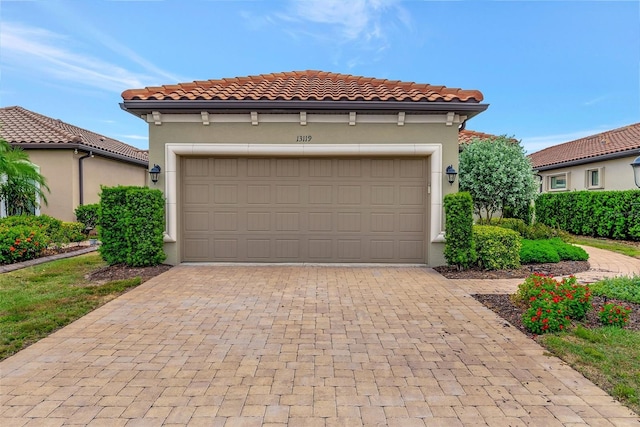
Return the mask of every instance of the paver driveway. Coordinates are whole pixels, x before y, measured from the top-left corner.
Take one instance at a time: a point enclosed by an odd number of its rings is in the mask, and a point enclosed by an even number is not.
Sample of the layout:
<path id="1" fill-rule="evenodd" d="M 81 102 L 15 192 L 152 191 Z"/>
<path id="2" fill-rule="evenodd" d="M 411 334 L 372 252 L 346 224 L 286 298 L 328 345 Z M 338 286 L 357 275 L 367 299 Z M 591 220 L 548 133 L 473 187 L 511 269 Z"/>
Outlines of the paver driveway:
<path id="1" fill-rule="evenodd" d="M 401 426 L 444 425 L 548 426 L 561 425 L 640 425 L 638 417 L 556 358 L 546 356 L 541 347 L 490 312 L 451 281 L 426 268 L 354 268 L 299 266 L 230 267 L 179 266 L 153 279 L 0 364 L 0 426 L 99 425 L 113 426 L 161 425 L 254 426 L 264 425 L 317 426 L 397 425 Z"/>

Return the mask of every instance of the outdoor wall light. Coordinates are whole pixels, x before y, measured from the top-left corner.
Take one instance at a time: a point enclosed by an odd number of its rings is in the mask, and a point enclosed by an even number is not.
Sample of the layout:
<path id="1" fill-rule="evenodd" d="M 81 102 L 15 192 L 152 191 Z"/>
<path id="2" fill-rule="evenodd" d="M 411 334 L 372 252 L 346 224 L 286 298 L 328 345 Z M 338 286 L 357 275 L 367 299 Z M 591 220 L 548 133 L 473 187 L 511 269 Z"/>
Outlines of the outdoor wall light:
<path id="1" fill-rule="evenodd" d="M 450 165 L 446 168 L 446 173 L 449 184 L 452 185 L 454 182 L 456 178 L 457 172 L 453 167 L 454 166 Z"/>
<path id="2" fill-rule="evenodd" d="M 155 184 L 156 184 L 158 180 L 158 176 L 161 171 L 161 167 L 159 165 L 155 164 L 154 164 L 153 168 L 149 170 L 150 177 L 152 182 Z"/>
<path id="3" fill-rule="evenodd" d="M 635 185 L 640 188 L 640 156 L 639 156 L 631 163 L 632 169 L 633 167 L 634 175 Z"/>

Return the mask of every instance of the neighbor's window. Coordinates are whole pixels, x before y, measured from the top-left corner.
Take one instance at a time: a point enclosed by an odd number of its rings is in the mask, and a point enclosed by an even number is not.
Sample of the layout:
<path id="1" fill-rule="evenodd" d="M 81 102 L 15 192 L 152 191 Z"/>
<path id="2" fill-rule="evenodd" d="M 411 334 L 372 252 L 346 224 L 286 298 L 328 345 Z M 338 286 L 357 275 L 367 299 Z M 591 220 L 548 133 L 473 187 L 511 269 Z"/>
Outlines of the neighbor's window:
<path id="1" fill-rule="evenodd" d="M 563 190 L 567 188 L 567 177 L 566 173 L 561 175 L 557 175 L 549 177 L 550 181 L 549 182 L 549 188 L 552 190 Z"/>
<path id="2" fill-rule="evenodd" d="M 596 169 L 591 169 L 586 171 L 587 176 L 586 177 L 586 187 L 589 189 L 597 189 L 604 188 L 604 173 L 603 168 L 598 168 Z"/>

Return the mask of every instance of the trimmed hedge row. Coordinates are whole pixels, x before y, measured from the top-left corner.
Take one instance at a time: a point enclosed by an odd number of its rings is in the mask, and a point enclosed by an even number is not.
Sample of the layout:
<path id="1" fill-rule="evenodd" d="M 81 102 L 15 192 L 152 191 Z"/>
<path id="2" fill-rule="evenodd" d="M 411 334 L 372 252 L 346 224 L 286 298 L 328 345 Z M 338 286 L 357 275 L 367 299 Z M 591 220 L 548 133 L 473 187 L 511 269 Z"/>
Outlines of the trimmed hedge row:
<path id="1" fill-rule="evenodd" d="M 577 191 L 562 193 L 546 193 L 539 196 L 536 201 L 535 208 L 536 221 L 555 228 L 559 228 L 573 234 L 627 240 L 640 240 L 640 190 L 628 190 L 624 191 Z"/>
<path id="2" fill-rule="evenodd" d="M 123 263 L 135 267 L 156 265 L 165 260 L 165 254 L 163 250 L 164 214 L 164 200 L 162 191 L 145 187 L 119 186 L 117 187 L 102 187 L 99 217 L 100 233 L 102 245 L 99 249 L 102 258 L 110 265 Z"/>

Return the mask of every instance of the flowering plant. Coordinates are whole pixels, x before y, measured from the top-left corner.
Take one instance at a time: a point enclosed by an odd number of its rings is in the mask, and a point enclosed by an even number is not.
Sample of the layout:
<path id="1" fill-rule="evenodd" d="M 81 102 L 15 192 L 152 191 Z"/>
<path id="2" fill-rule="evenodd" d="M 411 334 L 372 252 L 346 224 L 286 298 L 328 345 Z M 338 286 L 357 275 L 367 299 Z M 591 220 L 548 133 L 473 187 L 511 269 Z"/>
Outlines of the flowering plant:
<path id="1" fill-rule="evenodd" d="M 570 318 L 566 313 L 566 307 L 552 300 L 546 299 L 541 299 L 527 309 L 522 318 L 524 326 L 531 332 L 537 334 L 541 334 L 551 332 L 559 332 L 565 330 L 570 324 Z"/>
<path id="2" fill-rule="evenodd" d="M 607 303 L 600 309 L 599 318 L 602 324 L 606 326 L 624 327 L 629 319 L 629 315 L 631 311 L 631 307 L 623 307 L 619 305 L 612 303 Z"/>
<path id="3" fill-rule="evenodd" d="M 559 281 L 550 276 L 541 275 L 536 273 L 526 278 L 524 283 L 520 284 L 513 300 L 528 308 L 523 315 L 523 322 L 529 331 L 536 333 L 557 332 L 566 328 L 569 324 L 571 319 L 582 319 L 591 307 L 591 292 L 587 286 L 579 285 L 576 278 L 572 275 Z"/>
<path id="4" fill-rule="evenodd" d="M 33 229 L 23 226 L 16 226 L 10 228 L 0 227 L 0 264 L 9 264 L 35 258 L 39 256 L 46 247 L 44 234 L 38 229 Z"/>

